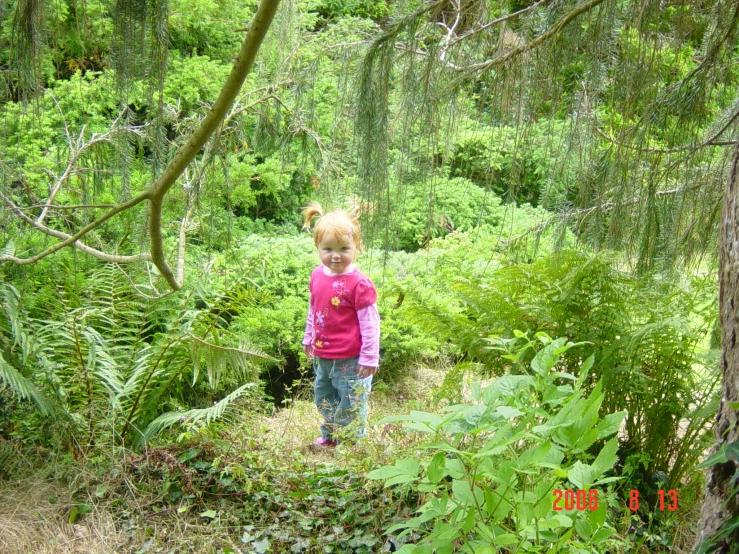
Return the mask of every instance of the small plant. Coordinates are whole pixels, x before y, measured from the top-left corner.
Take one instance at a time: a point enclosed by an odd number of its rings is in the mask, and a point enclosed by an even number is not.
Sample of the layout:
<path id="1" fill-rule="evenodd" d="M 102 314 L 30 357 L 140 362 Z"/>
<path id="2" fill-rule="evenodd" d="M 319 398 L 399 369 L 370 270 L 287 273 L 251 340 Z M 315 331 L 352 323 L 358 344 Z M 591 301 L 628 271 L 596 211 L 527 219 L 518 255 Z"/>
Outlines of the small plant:
<path id="1" fill-rule="evenodd" d="M 607 475 L 616 465 L 618 442 L 614 436 L 627 413 L 619 412 L 600 417 L 599 410 L 604 397 L 600 383 L 586 396 L 583 386 L 594 360 L 593 355 L 582 362 L 578 376 L 557 370 L 561 355 L 579 344 L 561 338 L 553 340 L 543 332 L 531 338 L 517 330 L 513 339 L 490 339 L 491 347 L 510 363 L 509 372 L 485 388 L 479 383 L 471 384 L 471 402 L 449 406 L 436 413 L 413 411 L 408 415 L 387 417 L 379 423 L 403 421 L 407 429 L 427 434 L 431 440 L 421 446 L 429 455 L 402 458 L 367 474 L 370 479 L 383 480 L 386 487 L 407 487 L 421 494 L 425 500 L 416 517 L 390 527 L 385 533 L 418 539 L 415 544 L 406 544 L 398 551 L 408 554 L 466 552 L 472 553 L 515 552 L 600 552 L 615 545 L 614 528 L 608 523 L 607 504 L 613 499 L 601 486 L 619 479 Z"/>

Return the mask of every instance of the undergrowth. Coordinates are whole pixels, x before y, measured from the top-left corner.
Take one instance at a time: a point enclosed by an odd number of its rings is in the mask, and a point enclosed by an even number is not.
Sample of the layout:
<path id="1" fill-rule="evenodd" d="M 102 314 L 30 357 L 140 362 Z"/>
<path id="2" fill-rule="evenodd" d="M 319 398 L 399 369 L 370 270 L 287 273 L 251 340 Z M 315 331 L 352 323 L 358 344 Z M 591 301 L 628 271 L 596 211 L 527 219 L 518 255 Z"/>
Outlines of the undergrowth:
<path id="1" fill-rule="evenodd" d="M 407 487 L 383 488 L 382 483 L 365 479 L 369 472 L 381 466 L 392 466 L 398 459 L 416 459 L 422 465 L 427 464 L 428 450 L 421 447 L 425 437 L 392 421 L 378 424 L 383 418 L 408 411 L 435 411 L 449 404 L 452 399 L 440 385 L 448 368 L 438 371 L 419 367 L 392 387 L 382 385 L 371 395 L 371 425 L 367 438 L 357 444 L 315 451 L 309 446 L 318 431 L 319 417 L 306 386 L 294 388 L 292 401 L 279 411 L 266 404 L 258 411 L 253 403 L 225 422 L 185 425 L 138 453 L 115 447 L 91 447 L 84 458 L 74 459 L 69 453 L 41 449 L 21 451 L 17 443 L 3 442 L 1 450 L 12 450 L 18 462 L 0 478 L 0 505 L 16 507 L 11 513 L 0 509 L 0 528 L 23 529 L 28 541 L 18 540 L 11 533 L 0 539 L 0 552 L 183 552 L 244 553 L 321 552 L 354 553 L 390 552 L 419 541 L 423 535 L 386 531 L 393 526 L 404 528 L 429 498 L 427 493 Z M 622 545 L 620 552 L 686 551 L 679 547 L 691 543 L 695 511 L 684 499 L 685 489 L 680 490 L 682 506 L 669 522 L 650 519 L 650 509 L 632 515 L 624 500 L 609 495 L 609 520 Z M 467 373 L 460 377 L 455 399 L 465 402 L 473 401 L 470 384 L 481 377 Z"/>

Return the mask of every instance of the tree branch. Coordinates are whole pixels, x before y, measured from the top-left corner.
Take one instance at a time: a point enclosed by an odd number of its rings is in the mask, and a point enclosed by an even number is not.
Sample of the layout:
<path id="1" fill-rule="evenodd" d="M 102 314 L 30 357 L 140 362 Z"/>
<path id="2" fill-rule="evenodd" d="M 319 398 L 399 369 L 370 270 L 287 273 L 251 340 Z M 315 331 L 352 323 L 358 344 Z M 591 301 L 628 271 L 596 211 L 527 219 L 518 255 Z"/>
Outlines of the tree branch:
<path id="1" fill-rule="evenodd" d="M 552 0 L 539 0 L 538 2 L 520 10 L 501 17 L 491 21 L 475 29 L 469 31 L 459 36 L 451 42 L 450 47 L 456 45 L 457 43 L 496 25 L 517 17 L 529 11 L 534 10 L 540 6 L 545 5 Z"/>
<path id="2" fill-rule="evenodd" d="M 248 31 L 233 67 L 217 99 L 198 127 L 180 149 L 150 189 L 150 210 L 149 225 L 152 261 L 171 287 L 178 291 L 181 286 L 165 259 L 163 249 L 163 239 L 161 226 L 163 198 L 187 166 L 202 148 L 232 106 L 252 64 L 261 43 L 275 14 L 279 0 L 262 0 L 249 26 Z"/>
<path id="3" fill-rule="evenodd" d="M 74 247 L 103 261 L 114 263 L 128 263 L 137 262 L 150 259 L 150 255 L 147 253 L 131 256 L 126 256 L 112 255 L 88 246 L 77 240 L 73 240 L 72 236 L 66 233 L 47 227 L 24 214 L 21 209 L 17 206 L 4 194 L 0 193 L 4 201 L 19 218 L 40 231 L 50 236 L 57 238 L 63 239 L 65 243 L 59 243 L 50 248 L 38 255 L 30 258 L 20 258 L 13 256 L 0 256 L 0 262 L 11 261 L 21 265 L 35 262 L 49 254 L 61 248 L 60 244 L 71 243 Z M 104 218 L 97 226 L 103 223 Z"/>
<path id="4" fill-rule="evenodd" d="M 591 10 L 606 0 L 590 0 L 579 5 L 554 24 L 551 28 L 533 40 L 500 56 L 487 61 L 459 68 L 460 71 L 484 71 L 498 65 L 504 64 L 512 58 L 529 51 L 537 47 L 542 43 L 554 37 L 558 34 L 577 17 L 583 13 Z"/>
<path id="5" fill-rule="evenodd" d="M 649 153 L 657 153 L 661 154 L 670 153 L 674 153 L 691 150 L 696 150 L 708 146 L 723 146 L 734 145 L 738 141 L 720 141 L 716 140 L 739 118 L 739 103 L 734 105 L 736 109 L 726 122 L 717 132 L 706 138 L 702 142 L 666 149 L 645 149 L 622 142 L 607 135 L 597 128 L 594 129 L 596 133 L 608 141 L 618 146 Z"/>
<path id="6" fill-rule="evenodd" d="M 438 24 L 447 31 L 441 51 L 439 55 L 439 60 L 444 62 L 453 36 L 454 36 L 461 17 L 461 0 L 453 0 L 453 3 L 456 10 L 454 22 L 451 27 L 447 26 L 446 21 L 443 23 L 439 22 Z"/>

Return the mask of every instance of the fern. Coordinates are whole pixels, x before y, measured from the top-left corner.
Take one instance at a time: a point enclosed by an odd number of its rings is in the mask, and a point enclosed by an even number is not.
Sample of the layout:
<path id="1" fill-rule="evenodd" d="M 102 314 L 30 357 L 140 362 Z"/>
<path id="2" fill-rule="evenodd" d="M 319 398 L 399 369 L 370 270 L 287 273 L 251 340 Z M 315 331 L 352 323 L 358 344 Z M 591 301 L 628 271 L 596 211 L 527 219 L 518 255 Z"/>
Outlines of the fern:
<path id="1" fill-rule="evenodd" d="M 447 290 L 439 290 L 439 282 L 424 292 L 409 292 L 405 305 L 408 314 L 428 332 L 454 342 L 465 361 L 480 362 L 486 373 L 500 374 L 509 370 L 510 363 L 490 349 L 490 336 L 510 336 L 515 328 L 532 334 L 539 332 L 587 341 L 595 346 L 595 364 L 585 384 L 592 387 L 601 378 L 607 391 L 602 408 L 607 412 L 628 411 L 625 435 L 622 439 L 625 453 L 640 453 L 650 460 L 646 473 L 666 471 L 672 484 L 677 483 L 696 460 L 702 448 L 687 448 L 678 430 L 678 423 L 683 420 L 689 423 L 687 434 L 692 445 L 711 439 L 705 432 L 718 389 L 713 364 L 699 354 L 716 317 L 712 293 L 713 283 L 695 278 L 691 284 L 658 276 L 631 276 L 620 271 L 610 253 L 591 256 L 576 252 L 563 252 L 535 262 L 505 267 L 483 278 L 444 280 Z M 582 350 L 574 347 L 561 360 L 566 370 L 577 375 L 582 359 Z M 696 368 L 703 368 L 705 377 L 696 373 Z"/>
<path id="2" fill-rule="evenodd" d="M 45 415 L 53 414 L 53 406 L 41 393 L 28 378 L 24 377 L 19 371 L 6 362 L 0 353 L 0 381 L 6 386 L 12 394 L 22 399 L 33 400 L 41 412 Z"/>
<path id="3" fill-rule="evenodd" d="M 231 409 L 233 409 L 233 402 L 240 397 L 244 395 L 256 386 L 254 383 L 246 383 L 235 390 L 209 408 L 193 409 L 182 412 L 168 412 L 160 416 L 149 424 L 143 434 L 143 440 L 148 441 L 163 430 L 177 423 L 193 422 L 203 421 L 208 424 L 221 418 Z"/>
<path id="4" fill-rule="evenodd" d="M 253 371 L 255 362 L 277 361 L 276 359 L 268 355 L 257 348 L 241 344 L 238 348 L 217 345 L 202 340 L 194 336 L 190 336 L 192 357 L 194 367 L 193 382 L 196 382 L 201 364 L 201 359 L 205 359 L 205 365 L 210 386 L 215 388 L 221 375 L 230 367 L 237 371 L 243 379 L 256 378 Z"/>
<path id="5" fill-rule="evenodd" d="M 9 240 L 6 244 L 1 250 L 0 248 L 0 256 L 14 256 L 15 254 L 15 244 L 13 240 Z"/>

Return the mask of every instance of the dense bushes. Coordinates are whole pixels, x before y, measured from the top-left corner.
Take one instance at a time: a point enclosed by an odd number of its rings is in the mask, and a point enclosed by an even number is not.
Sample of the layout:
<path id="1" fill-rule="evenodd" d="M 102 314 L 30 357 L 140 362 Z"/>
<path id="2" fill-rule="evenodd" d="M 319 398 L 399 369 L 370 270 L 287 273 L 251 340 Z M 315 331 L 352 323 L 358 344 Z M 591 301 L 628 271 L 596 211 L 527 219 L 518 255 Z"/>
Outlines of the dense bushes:
<path id="1" fill-rule="evenodd" d="M 659 275 L 637 277 L 618 270 L 615 258 L 607 255 L 594 256 L 568 251 L 547 256 L 531 264 L 511 265 L 480 277 L 469 276 L 447 284 L 439 282 L 436 289 L 419 289 L 406 300 L 408 313 L 428 331 L 454 341 L 463 357 L 480 363 L 487 374 L 500 375 L 507 371 L 507 362 L 497 357 L 488 347 L 487 336 L 510 336 L 511 328 L 588 341 L 596 361 L 585 385 L 588 390 L 601 380 L 605 394 L 603 405 L 608 412 L 627 410 L 625 427 L 620 439 L 626 457 L 623 470 L 633 488 L 654 490 L 654 475 L 665 472 L 669 486 L 676 487 L 695 464 L 702 449 L 712 439 L 703 432 L 717 406 L 716 352 L 707 350 L 709 333 L 716 318 L 713 282 L 705 278 L 682 278 Z M 571 349 L 561 362 L 567 371 L 578 374 L 584 349 Z"/>

